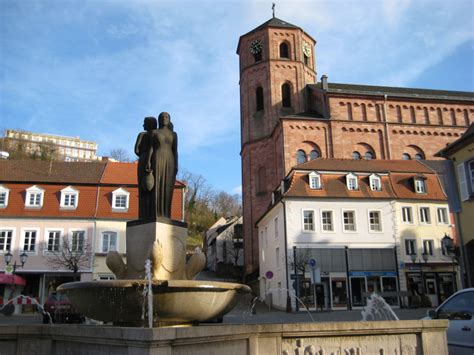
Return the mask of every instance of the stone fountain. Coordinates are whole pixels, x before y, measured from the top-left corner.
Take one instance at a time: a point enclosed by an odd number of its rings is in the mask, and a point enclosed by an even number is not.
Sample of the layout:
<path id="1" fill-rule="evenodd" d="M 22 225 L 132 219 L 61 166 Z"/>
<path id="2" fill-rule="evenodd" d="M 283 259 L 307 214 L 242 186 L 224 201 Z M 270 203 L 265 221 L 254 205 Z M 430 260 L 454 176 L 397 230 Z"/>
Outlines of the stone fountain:
<path id="1" fill-rule="evenodd" d="M 135 151 L 139 158 L 138 165 L 139 201 L 139 220 L 127 222 L 126 239 L 127 255 L 125 264 L 118 252 L 108 252 L 107 265 L 116 276 L 117 280 L 65 283 L 57 289 L 65 293 L 79 312 L 90 318 L 106 322 L 112 322 L 116 325 L 140 326 L 144 324 L 142 308 L 145 304 L 150 313 L 152 309 L 152 326 L 163 326 L 185 324 L 193 324 L 220 318 L 234 307 L 240 294 L 251 292 L 250 287 L 241 284 L 194 280 L 195 276 L 203 269 L 206 263 L 205 255 L 198 249 L 186 263 L 186 249 L 187 227 L 185 223 L 171 219 L 171 201 L 177 169 L 177 137 L 167 112 L 159 115 L 159 129 L 155 117 L 146 117 L 144 125 L 145 131 L 138 135 Z M 152 304 L 148 304 L 143 290 L 147 287 L 147 277 L 151 282 Z M 152 268 L 150 276 L 146 274 L 145 265 L 147 260 L 151 261 Z"/>

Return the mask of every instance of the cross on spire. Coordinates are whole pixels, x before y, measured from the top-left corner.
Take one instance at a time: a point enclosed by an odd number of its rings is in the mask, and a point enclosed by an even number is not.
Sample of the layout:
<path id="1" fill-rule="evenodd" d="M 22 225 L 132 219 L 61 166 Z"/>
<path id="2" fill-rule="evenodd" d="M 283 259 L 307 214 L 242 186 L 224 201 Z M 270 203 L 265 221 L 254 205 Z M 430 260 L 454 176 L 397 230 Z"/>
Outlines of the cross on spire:
<path id="1" fill-rule="evenodd" d="M 275 18 L 275 3 L 272 3 L 272 10 L 273 18 Z"/>

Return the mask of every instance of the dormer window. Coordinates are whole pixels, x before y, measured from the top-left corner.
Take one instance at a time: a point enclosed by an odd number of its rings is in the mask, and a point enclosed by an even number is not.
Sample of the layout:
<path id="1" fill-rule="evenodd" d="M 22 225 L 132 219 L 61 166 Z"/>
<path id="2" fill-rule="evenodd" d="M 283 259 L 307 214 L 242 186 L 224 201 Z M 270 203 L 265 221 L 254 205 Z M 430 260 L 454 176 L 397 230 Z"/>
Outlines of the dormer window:
<path id="1" fill-rule="evenodd" d="M 26 193 L 25 206 L 31 208 L 41 208 L 43 204 L 44 194 L 44 189 L 41 188 L 35 185 L 26 190 Z"/>
<path id="2" fill-rule="evenodd" d="M 352 191 L 354 190 L 358 190 L 358 180 L 356 175 L 352 173 L 346 175 L 346 182 L 348 190 Z"/>
<path id="3" fill-rule="evenodd" d="M 129 205 L 129 197 L 130 193 L 124 189 L 120 188 L 112 192 L 112 207 L 114 211 L 128 211 Z"/>
<path id="4" fill-rule="evenodd" d="M 379 176 L 375 174 L 373 174 L 369 176 L 369 181 L 371 190 L 374 191 L 381 191 L 382 189 L 381 184 L 381 180 Z"/>
<path id="5" fill-rule="evenodd" d="M 2 185 L 0 185 L 0 208 L 6 208 L 8 205 L 9 191 L 10 190 Z"/>
<path id="6" fill-rule="evenodd" d="M 426 192 L 426 181 L 425 183 L 426 178 L 424 177 L 416 177 L 414 178 L 414 182 L 415 192 L 421 194 L 427 193 Z"/>
<path id="7" fill-rule="evenodd" d="M 60 207 L 66 209 L 76 209 L 78 205 L 79 191 L 70 186 L 67 187 L 61 190 L 61 198 Z"/>
<path id="8" fill-rule="evenodd" d="M 310 189 L 321 189 L 321 177 L 319 173 L 315 172 L 311 172 L 308 176 L 309 176 L 309 183 Z"/>

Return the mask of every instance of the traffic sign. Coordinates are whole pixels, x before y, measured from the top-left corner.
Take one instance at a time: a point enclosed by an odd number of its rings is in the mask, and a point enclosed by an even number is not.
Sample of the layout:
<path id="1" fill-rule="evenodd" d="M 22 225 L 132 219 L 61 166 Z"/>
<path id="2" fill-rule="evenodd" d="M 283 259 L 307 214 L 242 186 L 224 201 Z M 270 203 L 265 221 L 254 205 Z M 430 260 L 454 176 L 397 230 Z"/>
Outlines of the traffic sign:
<path id="1" fill-rule="evenodd" d="M 316 264 L 316 260 L 314 259 L 310 259 L 308 262 L 309 265 L 313 268 L 315 268 Z"/>
<path id="2" fill-rule="evenodd" d="M 13 273 L 14 267 L 11 265 L 6 265 L 5 268 L 5 274 L 11 275 Z"/>

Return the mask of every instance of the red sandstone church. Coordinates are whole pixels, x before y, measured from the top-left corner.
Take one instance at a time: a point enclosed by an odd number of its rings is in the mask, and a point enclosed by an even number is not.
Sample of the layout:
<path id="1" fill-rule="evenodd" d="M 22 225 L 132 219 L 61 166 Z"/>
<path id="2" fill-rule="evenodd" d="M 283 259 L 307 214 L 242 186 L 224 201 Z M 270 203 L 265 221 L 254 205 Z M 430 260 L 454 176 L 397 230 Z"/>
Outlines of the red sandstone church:
<path id="1" fill-rule="evenodd" d="M 436 90 L 330 83 L 325 75 L 317 82 L 314 48 L 317 42 L 301 28 L 274 17 L 246 34 L 240 37 L 237 49 L 240 65 L 241 147 L 246 274 L 253 273 L 258 267 L 258 241 L 255 223 L 266 210 L 271 202 L 271 194 L 291 168 L 297 164 L 316 158 L 362 159 L 436 159 L 434 154 L 449 143 L 458 139 L 474 119 L 474 93 Z"/>

